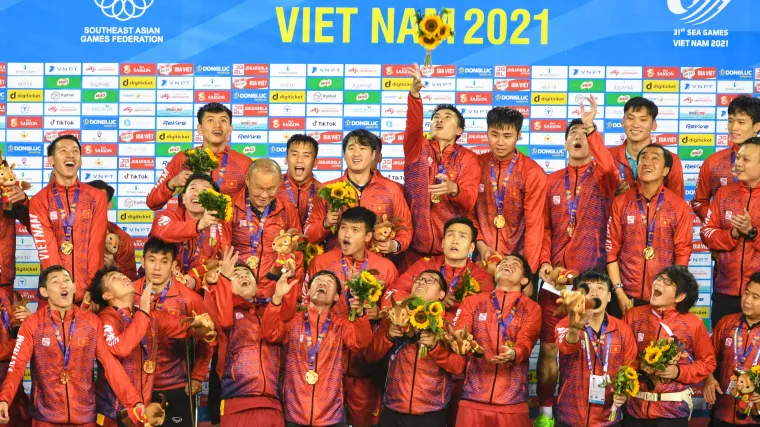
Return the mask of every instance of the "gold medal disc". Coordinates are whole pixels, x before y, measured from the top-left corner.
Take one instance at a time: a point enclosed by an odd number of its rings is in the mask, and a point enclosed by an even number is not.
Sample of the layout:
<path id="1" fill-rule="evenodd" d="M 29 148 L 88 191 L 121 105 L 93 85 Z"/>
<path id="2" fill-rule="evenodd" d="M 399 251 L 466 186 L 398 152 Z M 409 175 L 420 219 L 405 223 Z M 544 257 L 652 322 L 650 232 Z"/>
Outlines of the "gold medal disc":
<path id="1" fill-rule="evenodd" d="M 655 251 L 653 247 L 652 246 L 647 246 L 643 252 L 644 256 L 644 257 L 646 260 L 650 260 L 654 258 L 655 256 Z"/>
<path id="2" fill-rule="evenodd" d="M 61 249 L 62 253 L 66 255 L 70 255 L 73 251 L 73 245 L 70 241 L 66 241 L 61 244 Z"/>
<path id="3" fill-rule="evenodd" d="M 500 214 L 495 217 L 493 222 L 496 228 L 499 229 L 503 228 L 506 224 L 506 220 L 504 216 Z"/>
<path id="4" fill-rule="evenodd" d="M 317 372 L 313 370 L 308 370 L 305 376 L 305 379 L 307 384 L 312 385 L 316 384 L 318 380 L 318 376 Z"/>

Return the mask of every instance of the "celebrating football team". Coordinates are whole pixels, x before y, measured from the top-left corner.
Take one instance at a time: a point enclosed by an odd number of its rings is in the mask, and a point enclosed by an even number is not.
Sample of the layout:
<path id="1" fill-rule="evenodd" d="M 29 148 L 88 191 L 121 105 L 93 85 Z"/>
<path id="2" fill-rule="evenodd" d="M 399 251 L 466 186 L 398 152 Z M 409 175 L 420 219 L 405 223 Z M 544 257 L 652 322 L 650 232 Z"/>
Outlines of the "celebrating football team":
<path id="1" fill-rule="evenodd" d="M 157 213 L 138 265 L 132 238 L 106 217 L 115 189 L 103 181 L 80 182 L 81 144 L 74 135 L 61 135 L 46 147 L 52 171 L 50 182 L 31 198 L 22 186 L 4 187 L 0 237 L 6 245 L 0 260 L 0 422 L 14 426 L 196 426 L 199 393 L 208 381 L 208 414 L 213 426 L 467 427 L 472 426 L 688 426 L 697 392 L 711 405 L 711 426 L 760 425 L 760 317 L 760 99 L 736 97 L 728 107 L 729 146 L 711 155 L 702 165 L 694 199 L 685 201 L 681 162 L 675 153 L 651 139 L 657 127 L 658 105 L 642 97 L 631 98 L 623 108 L 624 143 L 608 149 L 596 124 L 597 101 L 587 97 L 565 131 L 566 167 L 549 174 L 518 148 L 525 117 L 516 109 L 495 106 L 486 116 L 489 151 L 478 155 L 460 143 L 466 121 L 455 105 L 434 105 L 428 133 L 424 132 L 423 78 L 417 65 L 407 69 L 412 79 L 403 144 L 405 180 L 403 187 L 378 172 L 383 141 L 364 128 L 347 133 L 341 143 L 346 173 L 330 182 L 318 183 L 312 170 L 321 144 L 309 135 L 290 135 L 284 165 L 264 157 L 253 161 L 230 147 L 232 111 L 218 102 L 202 106 L 197 115 L 201 145 L 174 155 L 145 203 Z M 32 234 L 41 265 L 36 312 L 26 308 L 30 297 L 14 290 L 16 220 Z M 693 247 L 693 224 L 701 223 L 700 239 L 712 252 L 714 285 L 709 325 L 692 312 L 701 288 L 687 268 Z M 529 365 L 536 351 L 537 418 L 529 418 Z M 30 363 L 31 393 L 20 386 Z"/>

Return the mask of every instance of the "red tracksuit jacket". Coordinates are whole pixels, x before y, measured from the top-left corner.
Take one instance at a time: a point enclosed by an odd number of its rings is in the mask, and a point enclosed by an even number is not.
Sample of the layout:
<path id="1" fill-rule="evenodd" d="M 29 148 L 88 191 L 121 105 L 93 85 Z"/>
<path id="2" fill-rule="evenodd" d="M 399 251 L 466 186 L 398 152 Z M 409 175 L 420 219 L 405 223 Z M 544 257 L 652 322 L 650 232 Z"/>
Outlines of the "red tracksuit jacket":
<path id="1" fill-rule="evenodd" d="M 594 162 L 577 167 L 569 166 L 548 176 L 546 200 L 544 212 L 545 231 L 541 262 L 549 262 L 554 266 L 560 265 L 581 272 L 590 269 L 604 270 L 606 259 L 605 243 L 607 231 L 607 224 L 618 181 L 613 158 L 605 148 L 602 137 L 597 131 L 588 136 L 588 142 Z M 568 210 L 568 199 L 571 204 L 578 197 L 575 226 L 571 237 L 567 231 L 570 224 L 570 214 Z M 570 195 L 568 197 L 566 184 L 569 180 Z"/>
<path id="2" fill-rule="evenodd" d="M 53 313 L 52 317 L 58 326 L 65 346 L 70 348 L 70 356 L 67 371 L 71 378 L 66 385 L 60 383 L 64 355 L 60 350 L 48 308 L 39 310 L 25 319 L 20 329 L 6 378 L 0 391 L 0 401 L 11 402 L 23 378 L 27 363 L 31 360 L 33 417 L 36 421 L 58 424 L 87 424 L 96 422 L 96 396 L 93 381 L 93 367 L 96 359 L 105 366 L 105 378 L 114 388 L 119 400 L 129 407 L 143 402 L 118 360 L 109 352 L 102 332 L 103 328 L 99 318 L 95 314 L 80 309 L 75 305 L 66 313 L 63 323 L 58 313 Z M 69 335 L 70 325 L 75 318 L 76 322 L 73 337 Z"/>
<path id="3" fill-rule="evenodd" d="M 315 359 L 315 369 L 319 378 L 315 385 L 308 385 L 304 377 L 309 370 L 308 357 L 308 348 L 304 323 L 305 313 L 290 314 L 284 313 L 283 307 L 270 304 L 264 312 L 262 332 L 266 341 L 276 344 L 282 344 L 285 355 L 283 394 L 285 421 L 302 425 L 327 426 L 344 421 L 343 377 L 345 372 L 346 350 L 359 352 L 368 347 L 372 339 L 372 334 L 367 316 L 357 317 L 353 323 L 344 317 L 322 313 L 310 307 L 307 312 L 314 346 L 326 320 L 332 319 Z M 285 323 L 286 318 L 292 319 Z"/>
<path id="4" fill-rule="evenodd" d="M 29 198 L 13 209 L 7 217 L 4 212 L 0 212 L 0 247 L 5 248 L 0 253 L 0 285 L 13 285 L 16 275 L 16 224 L 16 219 L 29 230 L 30 225 L 29 216 Z"/>
<path id="5" fill-rule="evenodd" d="M 478 156 L 480 167 L 480 176 L 475 213 L 475 223 L 478 229 L 478 240 L 483 240 L 487 245 L 503 255 L 515 252 L 524 253 L 533 271 L 538 270 L 544 236 L 544 218 L 543 213 L 546 202 L 546 188 L 547 178 L 543 169 L 532 159 L 516 151 L 505 161 L 496 161 L 490 152 Z M 517 157 L 505 191 L 502 215 L 506 218 L 506 225 L 498 231 L 494 224 L 494 220 L 498 214 L 492 184 L 491 168 L 493 164 L 499 194 L 504 187 L 504 182 L 515 154 Z"/>
<path id="6" fill-rule="evenodd" d="M 232 196 L 239 192 L 244 190 L 246 186 L 246 176 L 248 168 L 252 162 L 250 158 L 226 146 L 222 153 L 216 154 L 220 167 L 214 170 L 211 175 L 215 182 L 219 185 L 221 192 Z M 163 208 L 173 195 L 173 191 L 169 189 L 167 182 L 184 170 L 183 165 L 186 159 L 184 152 L 180 152 L 173 157 L 147 197 L 147 206 L 153 210 L 158 210 Z M 221 177 L 221 185 L 220 183 L 221 167 L 225 154 L 228 159 L 224 173 Z"/>
<path id="7" fill-rule="evenodd" d="M 626 155 L 625 141 L 621 145 L 609 148 L 609 151 L 615 160 L 618 173 L 620 179 L 629 183 L 631 189 L 635 189 L 635 183 L 634 176 Z M 685 196 L 685 192 L 683 174 L 683 167 L 680 159 L 677 154 L 671 152 L 673 160 L 673 165 L 668 175 L 665 179 L 665 186 L 683 199 Z"/>
<path id="8" fill-rule="evenodd" d="M 506 292 L 495 290 L 497 300 L 502 310 L 502 317 L 505 321 L 509 318 L 512 308 L 517 304 L 514 316 L 507 328 L 507 335 L 514 344 L 515 358 L 512 363 L 494 364 L 488 361 L 503 351 L 501 347 L 505 344 L 500 328 L 496 310 L 492 304 L 492 292 L 486 292 L 465 298 L 454 320 L 454 330 L 463 329 L 465 325 L 469 327 L 475 340 L 486 351 L 482 358 L 472 357 L 468 359 L 461 400 L 499 406 L 508 406 L 527 403 L 528 397 L 528 363 L 531 352 L 538 339 L 541 323 L 541 308 L 534 302 L 520 292 Z"/>
<path id="9" fill-rule="evenodd" d="M 156 367 L 154 375 L 154 390 L 168 390 L 183 387 L 187 382 L 185 339 L 176 339 L 164 335 L 160 337 L 155 361 Z M 198 315 L 206 312 L 205 306 L 200 295 L 179 283 L 173 283 L 173 281 L 168 284 L 168 289 L 163 303 L 161 303 L 161 293 L 154 296 L 152 310 L 163 311 L 178 318 L 191 317 L 194 310 Z M 202 339 L 197 339 L 195 347 L 195 363 L 191 374 L 192 380 L 205 381 L 214 349 Z M 138 302 L 146 279 L 142 278 L 133 283 L 137 292 L 134 300 Z"/>
<path id="10" fill-rule="evenodd" d="M 289 200 L 296 208 L 299 214 L 300 221 L 302 228 L 304 227 L 308 216 L 308 211 L 313 199 L 317 197 L 318 192 L 323 185 L 318 181 L 313 176 L 299 187 L 297 183 L 287 173 L 283 175 L 281 183 L 276 196 L 284 200 Z"/>
<path id="11" fill-rule="evenodd" d="M 199 220 L 191 218 L 184 209 L 172 209 L 159 212 L 155 215 L 150 235 L 168 243 L 174 243 L 178 245 L 177 261 L 183 274 L 187 274 L 196 280 L 195 291 L 200 292 L 201 284 L 206 272 L 204 262 L 210 258 L 215 257 L 231 244 L 232 230 L 230 222 L 221 222 L 217 225 L 209 227 L 198 233 L 197 226 Z M 213 246 L 212 239 L 217 239 Z"/>
<path id="12" fill-rule="evenodd" d="M 97 271 L 103 267 L 104 261 L 105 240 L 107 228 L 107 203 L 103 192 L 78 181 L 71 187 L 66 187 L 56 184 L 54 179 L 30 200 L 30 230 L 38 251 L 42 271 L 51 265 L 62 265 L 69 271 L 76 285 L 75 302 L 81 301 Z M 81 189 L 76 208 L 72 234 L 73 252 L 69 255 L 63 254 L 60 247 L 65 240 L 65 232 L 62 219 L 52 190 L 53 185 L 57 187 L 67 218 L 70 217 L 70 208 L 77 186 Z"/>
<path id="13" fill-rule="evenodd" d="M 646 222 L 642 221 L 637 200 L 638 186 L 614 198 L 612 209 L 612 214 L 609 220 L 606 244 L 607 263 L 619 262 L 621 278 L 625 293 L 630 297 L 645 301 L 649 301 L 651 294 L 651 287 L 655 277 L 663 268 L 673 265 L 687 266 L 692 251 L 692 221 L 688 206 L 682 198 L 668 189 L 664 187 L 664 198 L 660 209 L 655 218 L 655 213 L 659 198 L 660 190 L 647 202 L 642 195 L 642 206 L 647 217 Z M 653 220 L 655 221 L 653 244 L 655 255 L 653 259 L 646 260 L 643 253 L 646 247 L 648 228 Z"/>
<path id="14" fill-rule="evenodd" d="M 593 370 L 589 371 L 585 340 L 586 332 L 582 331 L 578 342 L 572 345 L 564 339 L 568 331 L 569 319 L 565 316 L 556 327 L 556 341 L 559 351 L 560 382 L 558 400 L 554 408 L 554 418 L 565 425 L 576 426 L 608 426 L 620 422 L 624 411 L 619 408 L 615 421 L 608 421 L 613 399 L 613 388 L 606 389 L 605 405 L 590 404 L 588 397 L 590 374 L 604 375 L 604 361 L 606 357 L 606 339 L 597 344 L 600 356 L 596 356 L 593 347 L 589 351 Z M 626 323 L 614 317 L 607 315 L 606 335 L 610 339 L 608 368 L 606 374 L 614 378 L 621 366 L 630 364 L 634 367 L 638 355 L 633 333 Z M 588 341 L 602 339 L 594 334 Z"/>
<path id="15" fill-rule="evenodd" d="M 681 314 L 673 308 L 662 312 L 655 312 L 651 304 L 632 308 L 626 313 L 623 320 L 631 327 L 637 344 L 637 352 L 642 353 L 651 342 L 670 336 L 663 324 L 670 328 L 674 335 L 683 345 L 693 362 L 688 358 L 682 358 L 679 363 L 680 374 L 676 379 L 666 384 L 657 382 L 654 390 L 647 390 L 647 386 L 642 381 L 640 390 L 644 392 L 663 393 L 680 392 L 704 380 L 717 367 L 714 351 L 704 323 L 700 318 L 691 313 Z M 650 402 L 633 397 L 627 404 L 627 414 L 640 419 L 663 418 L 678 418 L 690 416 L 688 405 L 684 402 Z"/>
<path id="16" fill-rule="evenodd" d="M 736 368 L 749 372 L 760 351 L 760 343 L 754 342 L 760 335 L 760 329 L 756 323 L 750 330 L 742 313 L 728 314 L 720 320 L 712 332 L 711 338 L 714 350 L 719 362 L 718 371 L 715 376 L 719 383 L 722 394 L 716 394 L 716 402 L 713 408 L 712 418 L 716 419 L 732 425 L 756 425 L 754 420 L 748 417 L 744 420 L 737 419 L 735 415 L 739 401 L 735 398 L 725 394 Z M 740 321 L 742 326 L 741 333 L 741 343 L 737 342 Z M 743 362 L 740 358 L 748 350 L 750 350 Z"/>
<path id="17" fill-rule="evenodd" d="M 723 187 L 736 182 L 735 178 L 732 172 L 733 167 L 732 156 L 736 156 L 740 147 L 739 145 L 731 145 L 729 148 L 718 151 L 709 156 L 701 165 L 694 197 L 691 203 L 692 208 L 695 214 L 699 217 L 703 224 L 705 224 L 712 197 L 716 194 L 719 189 Z"/>
<path id="18" fill-rule="evenodd" d="M 357 206 L 362 206 L 368 208 L 376 214 L 379 222 L 385 213 L 389 219 L 398 218 L 399 224 L 407 228 L 398 230 L 394 238 L 400 245 L 400 251 L 406 250 L 409 246 L 412 239 L 412 217 L 404 196 L 399 187 L 389 180 L 377 174 L 373 173 L 363 191 L 357 193 Z M 316 196 L 312 201 L 311 207 L 304 230 L 311 243 L 321 243 L 326 240 L 325 249 L 329 250 L 338 247 L 337 234 L 332 234 L 329 228 L 323 226 L 324 220 L 328 212 L 328 206 L 325 200 Z M 337 182 L 344 181 L 349 182 L 347 170 L 342 177 L 326 182 L 324 186 Z"/>
<path id="19" fill-rule="evenodd" d="M 760 186 L 751 189 L 740 183 L 728 185 L 718 190 L 710 204 L 710 208 L 705 219 L 705 225 L 701 228 L 700 235 L 704 244 L 716 255 L 716 264 L 713 271 L 713 291 L 721 294 L 740 297 L 752 273 L 760 270 L 760 238 L 751 241 L 742 236 L 736 241 L 731 235 L 732 224 L 730 220 L 733 215 L 743 215 L 745 209 L 749 211 L 755 226 L 760 226 Z"/>
<path id="20" fill-rule="evenodd" d="M 269 408 L 281 410 L 279 377 L 282 355 L 280 346 L 263 341 L 262 332 L 262 323 L 263 307 L 247 301 L 232 293 L 231 280 L 220 274 L 217 284 L 205 293 L 205 304 L 212 319 L 217 326 L 218 359 L 217 372 L 221 378 L 223 414 L 229 414 L 253 408 Z"/>
<path id="21" fill-rule="evenodd" d="M 129 310 L 106 307 L 99 312 L 98 316 L 103 326 L 102 332 L 111 354 L 118 359 L 127 375 L 133 384 L 141 394 L 143 402 L 152 402 L 154 375 L 146 373 L 143 368 L 143 363 L 147 360 L 155 362 L 158 350 L 158 344 L 161 337 L 180 339 L 186 337 L 186 329 L 178 323 L 180 319 L 165 312 L 157 311 L 149 315 L 135 307 L 133 315 Z M 97 399 L 97 412 L 113 420 L 118 419 L 117 413 L 124 409 L 124 405 L 119 401 L 110 384 L 104 376 L 102 364 L 98 364 L 98 378 L 95 385 L 95 391 Z M 146 360 L 141 342 L 146 338 L 147 356 Z M 127 322 L 127 317 L 132 320 Z"/>
<path id="22" fill-rule="evenodd" d="M 135 248 L 131 237 L 119 226 L 110 222 L 108 224 L 108 233 L 116 234 L 119 238 L 119 246 L 114 258 L 120 272 L 128 277 L 133 281 L 137 279 L 137 272 L 135 256 Z"/>
<path id="23" fill-rule="evenodd" d="M 470 150 L 456 143 L 444 149 L 442 155 L 438 142 L 424 138 L 423 119 L 423 105 L 420 98 L 413 98 L 410 93 L 408 97 L 407 119 L 403 142 L 405 182 L 404 194 L 412 212 L 412 223 L 414 230 L 411 248 L 424 255 L 437 255 L 442 253 L 443 228 L 446 221 L 456 216 L 469 216 L 473 209 L 478 195 L 478 186 L 481 174 L 477 156 Z M 444 173 L 459 186 L 459 192 L 454 198 L 447 195 L 442 196 L 440 203 L 432 204 L 428 186 L 436 183 L 435 177 L 438 173 L 441 162 L 444 166 Z"/>
<path id="24" fill-rule="evenodd" d="M 383 406 L 394 411 L 406 414 L 420 415 L 447 409 L 451 398 L 452 376 L 461 375 L 464 370 L 465 358 L 454 353 L 441 341 L 429 351 L 427 357 L 418 359 L 419 344 L 415 342 L 394 343 L 388 339 L 387 332 L 391 323 L 385 318 L 374 335 L 371 346 L 365 352 L 368 361 L 375 362 L 382 360 L 386 354 L 391 353 L 383 401 Z"/>

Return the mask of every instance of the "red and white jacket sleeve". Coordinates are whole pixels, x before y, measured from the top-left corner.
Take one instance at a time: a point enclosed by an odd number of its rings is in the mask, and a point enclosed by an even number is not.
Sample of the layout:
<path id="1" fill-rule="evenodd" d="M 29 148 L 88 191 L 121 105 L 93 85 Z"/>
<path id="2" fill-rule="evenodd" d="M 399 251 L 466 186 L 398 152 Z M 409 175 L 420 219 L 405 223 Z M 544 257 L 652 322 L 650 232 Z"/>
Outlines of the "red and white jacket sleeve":
<path id="1" fill-rule="evenodd" d="M 185 157 L 183 154 L 176 154 L 167 165 L 166 169 L 162 173 L 153 189 L 150 192 L 147 197 L 146 204 L 148 208 L 155 211 L 163 208 L 173 195 L 173 190 L 169 189 L 168 182 L 182 171 Z"/>

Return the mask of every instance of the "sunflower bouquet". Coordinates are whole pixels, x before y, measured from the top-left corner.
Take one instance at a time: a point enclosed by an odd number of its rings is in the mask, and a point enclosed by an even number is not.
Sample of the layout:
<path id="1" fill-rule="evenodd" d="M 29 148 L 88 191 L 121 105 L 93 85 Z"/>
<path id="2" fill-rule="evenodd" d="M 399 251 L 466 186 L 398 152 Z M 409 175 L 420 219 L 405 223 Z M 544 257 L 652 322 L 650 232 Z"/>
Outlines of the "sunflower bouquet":
<path id="1" fill-rule="evenodd" d="M 621 366 L 609 385 L 612 387 L 614 395 L 619 396 L 623 395 L 630 399 L 632 397 L 639 393 L 639 387 L 638 374 L 636 370 L 630 366 L 626 365 L 627 366 Z M 609 421 L 614 421 L 618 407 L 614 404 L 612 405 Z"/>
<path id="2" fill-rule="evenodd" d="M 481 290 L 479 282 L 472 275 L 470 269 L 467 269 L 460 279 L 457 285 L 453 291 L 454 298 L 459 302 L 463 301 L 465 297 L 472 295 L 479 294 Z"/>
<path id="3" fill-rule="evenodd" d="M 365 270 L 346 281 L 345 285 L 350 294 L 364 303 L 365 307 L 375 307 L 383 292 L 384 282 L 375 277 L 380 273 L 376 270 Z M 348 317 L 350 321 L 354 321 L 356 316 L 355 312 L 351 310 Z"/>
<path id="4" fill-rule="evenodd" d="M 443 7 L 440 12 L 429 15 L 424 15 L 422 11 L 416 10 L 417 32 L 417 42 L 426 49 L 426 56 L 422 67 L 432 66 L 431 52 L 441 43 L 454 34 L 453 29 L 447 24 L 443 22 L 443 17 L 452 11 Z"/>
<path id="5" fill-rule="evenodd" d="M 668 365 L 676 365 L 681 358 L 688 357 L 678 341 L 670 337 L 655 341 L 651 341 L 644 351 L 639 354 L 641 370 L 651 376 L 657 371 L 663 371 Z M 671 380 L 654 377 L 655 380 L 665 384 Z"/>
<path id="6" fill-rule="evenodd" d="M 198 197 L 199 203 L 208 211 L 216 211 L 217 213 L 215 216 L 221 220 L 228 221 L 232 218 L 233 211 L 231 198 L 229 195 L 220 193 L 211 188 L 208 188 L 200 193 Z"/>
<path id="7" fill-rule="evenodd" d="M 185 150 L 184 152 L 186 159 L 183 166 L 194 174 L 209 174 L 220 165 L 217 158 L 209 148 L 200 147 Z"/>
<path id="8" fill-rule="evenodd" d="M 329 206 L 329 211 L 338 211 L 347 206 L 350 207 L 357 203 L 357 193 L 353 186 L 346 181 L 338 181 L 331 184 L 327 184 L 320 189 L 318 193 L 319 197 L 326 201 Z M 331 228 L 333 234 L 336 232 L 337 228 L 334 224 Z"/>
<path id="9" fill-rule="evenodd" d="M 304 254 L 304 267 L 308 268 L 309 264 L 313 258 L 319 255 L 324 253 L 324 248 L 322 245 L 305 242 L 301 242 L 299 245 L 298 250 Z"/>
<path id="10" fill-rule="evenodd" d="M 415 297 L 409 302 L 410 318 L 410 323 L 416 332 L 429 331 L 440 337 L 444 332 L 443 325 L 443 317 L 444 309 L 442 303 L 439 301 L 426 302 L 421 298 Z M 418 358 L 423 358 L 427 356 L 428 352 L 428 348 L 424 345 L 419 345 Z"/>

